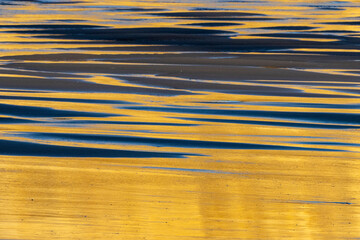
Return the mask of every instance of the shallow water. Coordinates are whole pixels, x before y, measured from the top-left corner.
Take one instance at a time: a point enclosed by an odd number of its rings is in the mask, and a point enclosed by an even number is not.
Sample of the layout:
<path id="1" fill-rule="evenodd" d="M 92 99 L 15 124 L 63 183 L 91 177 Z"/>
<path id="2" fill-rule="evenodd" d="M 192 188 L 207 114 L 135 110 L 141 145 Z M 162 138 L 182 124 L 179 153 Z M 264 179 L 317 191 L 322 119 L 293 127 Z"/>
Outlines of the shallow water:
<path id="1" fill-rule="evenodd" d="M 100 1 L 0 0 L 0 125 L 1 129 L 0 152 L 0 239 L 356 239 L 360 238 L 359 182 L 360 74 L 360 5 L 358 1 L 226 1 L 222 0 L 172 1 Z"/>

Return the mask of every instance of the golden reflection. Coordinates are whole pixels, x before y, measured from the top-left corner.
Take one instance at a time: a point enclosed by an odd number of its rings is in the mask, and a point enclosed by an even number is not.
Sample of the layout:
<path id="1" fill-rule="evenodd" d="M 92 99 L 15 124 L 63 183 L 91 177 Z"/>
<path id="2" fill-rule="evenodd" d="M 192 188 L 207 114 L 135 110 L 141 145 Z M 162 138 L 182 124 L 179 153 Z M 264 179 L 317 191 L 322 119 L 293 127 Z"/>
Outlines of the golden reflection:
<path id="1" fill-rule="evenodd" d="M 342 237 L 344 228 L 349 229 L 347 236 L 356 237 L 356 231 L 350 231 L 359 227 L 359 222 L 350 217 L 358 213 L 350 210 L 351 205 L 330 202 L 352 202 L 354 194 L 358 194 L 358 190 L 342 186 L 355 184 L 358 176 L 349 169 L 358 168 L 358 164 L 351 162 L 346 167 L 348 174 L 342 171 L 348 178 L 333 179 L 332 176 L 339 176 L 339 166 L 334 166 L 331 173 L 327 163 L 315 158 L 299 158 L 298 164 L 294 161 L 288 162 L 288 156 L 282 161 L 276 154 L 271 160 L 267 157 L 261 162 L 261 155 L 251 161 L 261 163 L 262 168 L 276 166 L 278 172 L 282 166 L 288 171 L 286 175 L 256 173 L 252 174 L 231 174 L 220 176 L 210 173 L 185 172 L 133 167 L 93 160 L 87 161 L 70 161 L 66 159 L 55 160 L 50 163 L 43 163 L 44 159 L 34 158 L 21 159 L 15 158 L 8 159 L 3 158 L 1 165 L 3 172 L 2 184 L 17 182 L 8 187 L 7 201 L 13 203 L 2 207 L 4 219 L 1 232 L 11 238 L 24 238 L 33 234 L 33 228 L 38 229 L 36 236 L 42 238 L 57 236 L 64 238 L 72 238 L 78 234 L 82 237 L 96 238 L 105 236 L 110 239 L 127 239 L 146 238 L 161 239 L 165 237 L 171 239 L 185 238 L 189 239 L 206 238 L 286 238 L 302 238 L 308 234 L 311 238 L 334 237 Z M 329 170 L 321 174 L 313 170 L 325 167 Z M 313 204 L 305 202 L 309 199 L 324 203 Z M 22 231 L 14 231 L 10 229 L 22 229 Z M 326 161 L 338 161 L 330 158 Z M 312 172 L 316 175 L 303 174 Z M 244 167 L 253 166 L 244 164 Z"/>
<path id="2" fill-rule="evenodd" d="M 8 1 L 1 5 L 0 27 L 0 155 L 0 239 L 218 239 L 358 239 L 360 235 L 359 188 L 359 94 L 358 23 L 359 8 L 356 1 L 262 1 L 116 1 L 71 1 Z M 152 39 L 137 39 L 143 28 L 153 28 Z M 88 36 L 79 25 L 102 26 Z M 199 16 L 190 14 L 198 11 L 213 14 Z M 194 30 L 185 34 L 179 33 L 179 28 Z M 207 32 L 203 34 L 198 30 L 218 30 L 226 32 Z M 68 31 L 69 26 L 75 27 L 72 33 Z M 116 33 L 125 29 L 134 31 Z"/>

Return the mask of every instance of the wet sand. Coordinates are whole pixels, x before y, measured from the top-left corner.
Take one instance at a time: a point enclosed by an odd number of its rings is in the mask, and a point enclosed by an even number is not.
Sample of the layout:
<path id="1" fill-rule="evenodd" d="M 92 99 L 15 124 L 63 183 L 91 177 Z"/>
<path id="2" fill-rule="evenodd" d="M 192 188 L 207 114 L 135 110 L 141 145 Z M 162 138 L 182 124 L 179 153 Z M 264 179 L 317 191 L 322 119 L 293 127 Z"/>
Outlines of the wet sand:
<path id="1" fill-rule="evenodd" d="M 0 1 L 0 84 L 0 173 L 0 222 L 0 239 L 190 239 L 360 239 L 359 184 L 360 90 L 359 4 L 355 1 L 303 1 L 292 3 L 283 0 L 267 1 L 131 1 L 59 1 L 43 0 L 21 1 Z"/>

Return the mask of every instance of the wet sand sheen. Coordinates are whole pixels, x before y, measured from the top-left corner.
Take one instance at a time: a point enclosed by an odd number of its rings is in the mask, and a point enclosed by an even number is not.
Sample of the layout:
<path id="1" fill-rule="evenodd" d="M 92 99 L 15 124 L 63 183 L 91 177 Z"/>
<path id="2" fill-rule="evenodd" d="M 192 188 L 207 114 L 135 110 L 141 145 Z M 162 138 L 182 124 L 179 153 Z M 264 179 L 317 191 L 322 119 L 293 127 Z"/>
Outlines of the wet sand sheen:
<path id="1" fill-rule="evenodd" d="M 0 239 L 283 239 L 360 239 L 359 184 L 360 109 L 359 100 L 359 4 L 355 1 L 303 1 L 291 3 L 282 0 L 266 1 L 112 1 L 92 1 L 15 0 L 0 2 L 0 126 L 2 130 L 0 144 L 0 192 Z"/>

